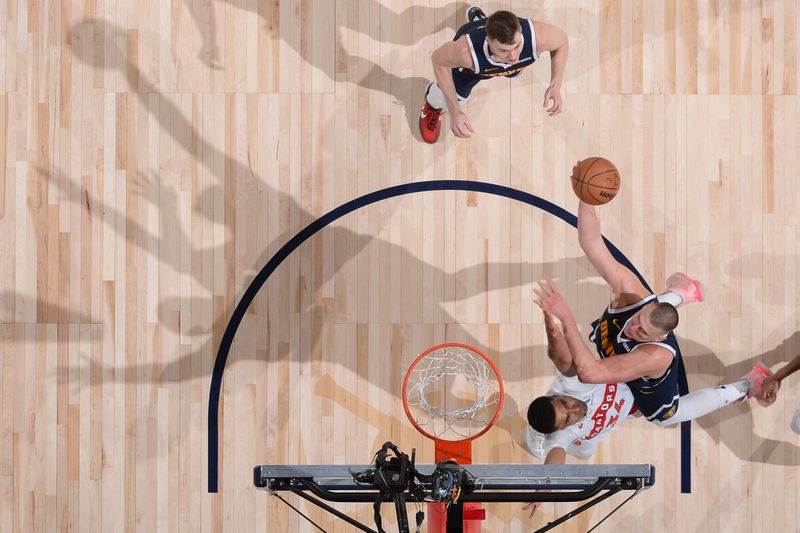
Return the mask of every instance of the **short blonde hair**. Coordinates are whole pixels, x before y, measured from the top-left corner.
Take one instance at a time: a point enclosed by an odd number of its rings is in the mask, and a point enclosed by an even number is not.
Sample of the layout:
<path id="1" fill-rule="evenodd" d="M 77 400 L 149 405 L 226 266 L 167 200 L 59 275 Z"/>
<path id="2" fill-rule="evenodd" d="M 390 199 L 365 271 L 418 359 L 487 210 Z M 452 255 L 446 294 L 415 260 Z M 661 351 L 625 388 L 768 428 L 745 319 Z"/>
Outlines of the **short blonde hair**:
<path id="1" fill-rule="evenodd" d="M 657 328 L 665 334 L 668 333 L 676 328 L 679 322 L 679 316 L 675 307 L 669 303 L 663 302 L 654 303 L 655 307 L 650 315 L 650 322 Z"/>

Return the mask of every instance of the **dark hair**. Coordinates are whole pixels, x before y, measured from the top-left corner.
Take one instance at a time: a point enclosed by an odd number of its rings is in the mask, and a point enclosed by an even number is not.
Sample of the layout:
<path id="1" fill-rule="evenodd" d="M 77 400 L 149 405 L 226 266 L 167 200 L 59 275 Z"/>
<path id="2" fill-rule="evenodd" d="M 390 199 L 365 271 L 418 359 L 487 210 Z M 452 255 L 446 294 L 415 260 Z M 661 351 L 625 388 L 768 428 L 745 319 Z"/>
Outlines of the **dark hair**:
<path id="1" fill-rule="evenodd" d="M 550 398 L 546 396 L 540 396 L 530 403 L 527 414 L 528 423 L 532 428 L 541 433 L 546 434 L 552 433 L 556 430 L 555 423 L 556 413 Z"/>
<path id="2" fill-rule="evenodd" d="M 522 30 L 521 29 L 518 17 L 509 11 L 500 10 L 495 12 L 487 18 L 486 25 L 487 36 L 492 39 L 496 40 L 503 44 L 513 44 L 517 32 Z"/>
<path id="3" fill-rule="evenodd" d="M 679 322 L 679 316 L 677 310 L 672 304 L 664 302 L 657 302 L 650 316 L 651 323 L 661 331 L 667 333 L 676 328 Z"/>

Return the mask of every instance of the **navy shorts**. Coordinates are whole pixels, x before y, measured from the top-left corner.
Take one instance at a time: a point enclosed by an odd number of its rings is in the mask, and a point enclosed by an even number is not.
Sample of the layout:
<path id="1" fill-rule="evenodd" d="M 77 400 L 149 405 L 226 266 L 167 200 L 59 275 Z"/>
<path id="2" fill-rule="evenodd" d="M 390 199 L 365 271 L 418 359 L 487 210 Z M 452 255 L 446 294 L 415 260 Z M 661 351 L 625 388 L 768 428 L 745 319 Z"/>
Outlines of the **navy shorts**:
<path id="1" fill-rule="evenodd" d="M 680 396 L 678 384 L 678 371 L 677 358 L 675 358 L 666 376 L 659 380 L 649 381 L 640 378 L 627 383 L 631 389 L 637 407 L 644 417 L 651 421 L 666 421 L 676 413 L 678 407 Z"/>

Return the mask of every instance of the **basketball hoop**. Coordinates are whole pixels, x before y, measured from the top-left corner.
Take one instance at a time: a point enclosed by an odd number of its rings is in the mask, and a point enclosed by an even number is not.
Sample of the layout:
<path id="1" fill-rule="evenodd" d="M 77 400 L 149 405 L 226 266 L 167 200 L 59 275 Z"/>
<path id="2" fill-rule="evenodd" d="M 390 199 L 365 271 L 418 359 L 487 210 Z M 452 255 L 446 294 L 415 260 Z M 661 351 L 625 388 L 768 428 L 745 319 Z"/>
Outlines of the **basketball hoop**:
<path id="1" fill-rule="evenodd" d="M 461 463 L 471 463 L 471 441 L 486 433 L 499 417 L 502 408 L 504 392 L 501 376 L 495 364 L 479 350 L 464 344 L 447 343 L 434 346 L 418 356 L 408 369 L 403 385 L 403 403 L 406 414 L 416 430 L 436 442 L 436 460 L 447 459 L 456 459 Z"/>
<path id="2" fill-rule="evenodd" d="M 504 389 L 499 371 L 493 362 L 479 350 L 464 344 L 447 343 L 432 347 L 417 357 L 408 369 L 404 380 L 402 393 L 404 409 L 413 426 L 421 433 L 435 442 L 435 459 L 437 464 L 443 460 L 454 460 L 461 464 L 471 464 L 471 442 L 489 430 L 499 417 L 504 402 Z M 479 502 L 467 502 L 459 505 L 460 510 L 452 518 L 446 505 L 442 503 L 428 503 L 429 533 L 443 533 L 450 530 L 448 524 L 457 523 L 461 529 L 452 529 L 469 533 L 479 532 L 486 513 Z"/>

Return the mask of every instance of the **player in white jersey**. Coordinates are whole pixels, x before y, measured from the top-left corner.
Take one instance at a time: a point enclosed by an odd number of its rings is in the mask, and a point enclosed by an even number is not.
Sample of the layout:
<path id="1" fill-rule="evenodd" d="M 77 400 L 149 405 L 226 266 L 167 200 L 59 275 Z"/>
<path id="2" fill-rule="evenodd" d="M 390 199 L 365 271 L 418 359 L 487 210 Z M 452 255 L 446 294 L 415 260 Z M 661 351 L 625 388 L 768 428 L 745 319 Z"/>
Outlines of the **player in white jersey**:
<path id="1" fill-rule="evenodd" d="M 547 464 L 564 464 L 567 453 L 579 459 L 588 459 L 593 455 L 600 441 L 606 437 L 617 423 L 629 416 L 634 408 L 634 399 L 630 389 L 625 383 L 609 384 L 584 384 L 578 380 L 572 356 L 562 332 L 555 322 L 551 314 L 545 311 L 544 316 L 548 342 L 548 355 L 556 367 L 556 380 L 545 395 L 535 399 L 528 408 L 528 424 L 524 436 L 529 451 Z M 532 517 L 542 502 L 533 502 L 524 506 L 523 510 L 530 510 Z"/>
<path id="2" fill-rule="evenodd" d="M 548 342 L 548 355 L 557 368 L 556 379 L 546 394 L 532 401 L 528 409 L 528 425 L 526 429 L 525 440 L 531 453 L 549 464 L 564 464 L 567 453 L 579 459 L 587 459 L 591 457 L 600 441 L 607 436 L 614 426 L 629 415 L 634 405 L 633 396 L 627 384 L 584 384 L 578 380 L 572 360 L 572 355 L 560 330 L 550 313 L 544 312 Z"/>
<path id="3" fill-rule="evenodd" d="M 545 460 L 545 464 L 564 463 L 564 452 L 579 459 L 589 459 L 594 453 L 600 441 L 606 437 L 617 423 L 630 415 L 634 405 L 633 396 L 627 384 L 585 384 L 580 382 L 576 376 L 567 376 L 557 370 L 556 380 L 545 395 L 539 398 L 541 405 L 537 406 L 535 400 L 531 404 L 529 410 L 529 424 L 526 429 L 525 439 L 529 450 L 534 456 Z M 541 411 L 551 411 L 552 415 L 544 414 L 552 421 L 551 432 L 537 431 L 534 427 L 538 420 L 542 420 Z M 538 426 L 545 431 L 549 428 Z"/>

